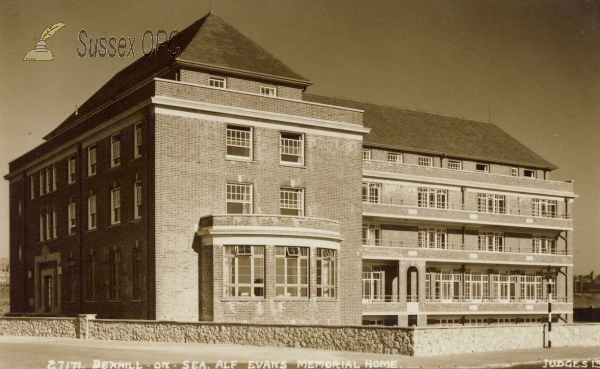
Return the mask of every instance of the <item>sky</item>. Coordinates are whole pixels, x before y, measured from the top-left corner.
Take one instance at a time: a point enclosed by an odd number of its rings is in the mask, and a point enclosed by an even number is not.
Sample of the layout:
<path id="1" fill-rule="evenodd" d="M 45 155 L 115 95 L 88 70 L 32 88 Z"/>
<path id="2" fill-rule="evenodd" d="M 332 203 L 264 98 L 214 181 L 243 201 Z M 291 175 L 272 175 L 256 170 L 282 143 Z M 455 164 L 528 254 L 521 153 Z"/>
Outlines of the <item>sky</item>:
<path id="1" fill-rule="evenodd" d="M 115 74 L 142 55 L 141 38 L 146 30 L 182 30 L 211 10 L 313 83 L 308 92 L 337 96 L 491 122 L 560 168 L 552 173 L 552 180 L 573 180 L 577 197 L 573 209 L 575 254 L 575 274 L 600 273 L 600 64 L 600 1 L 457 0 L 453 1 L 255 0 L 140 1 L 136 2 L 65 0 L 37 2 L 2 0 L 0 4 L 0 173 L 8 174 L 8 163 L 43 142 L 42 137 L 59 124 Z M 89 37 L 137 37 L 134 47 L 136 57 L 79 57 L 76 50 L 82 47 L 77 34 L 84 28 Z M 58 21 L 66 24 L 46 42 L 54 57 L 53 62 L 25 62 L 22 57 L 33 48 L 42 31 Z M 0 182 L 0 258 L 8 255 L 8 182 Z"/>

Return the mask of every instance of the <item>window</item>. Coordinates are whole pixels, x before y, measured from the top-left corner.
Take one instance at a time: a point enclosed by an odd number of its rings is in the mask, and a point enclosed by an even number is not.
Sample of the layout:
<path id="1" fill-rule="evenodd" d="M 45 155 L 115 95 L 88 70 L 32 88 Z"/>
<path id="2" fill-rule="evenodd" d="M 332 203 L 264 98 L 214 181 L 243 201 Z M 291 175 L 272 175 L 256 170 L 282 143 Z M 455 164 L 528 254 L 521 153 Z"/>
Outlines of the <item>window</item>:
<path id="1" fill-rule="evenodd" d="M 49 209 L 46 215 L 46 240 L 48 240 L 52 239 L 52 214 L 50 210 Z"/>
<path id="2" fill-rule="evenodd" d="M 516 177 L 520 176 L 519 175 L 519 168 L 515 167 L 511 168 L 511 176 Z"/>
<path id="3" fill-rule="evenodd" d="M 209 77 L 209 86 L 218 88 L 222 88 L 222 89 L 226 88 L 226 79 L 221 77 Z"/>
<path id="4" fill-rule="evenodd" d="M 478 196 L 478 211 L 481 212 L 494 213 L 503 214 L 506 212 L 505 203 L 505 195 L 484 194 L 480 193 Z"/>
<path id="5" fill-rule="evenodd" d="M 381 245 L 381 229 L 380 225 L 376 224 L 363 224 L 362 229 L 362 233 L 363 245 L 371 246 L 375 245 L 377 246 Z"/>
<path id="6" fill-rule="evenodd" d="M 465 325 L 472 326 L 483 326 L 488 324 L 488 318 L 466 318 L 465 321 Z"/>
<path id="7" fill-rule="evenodd" d="M 134 219 L 139 219 L 141 218 L 142 206 L 142 186 L 141 181 L 136 181 L 134 185 Z"/>
<path id="8" fill-rule="evenodd" d="M 41 196 L 45 194 L 45 183 L 46 181 L 45 172 L 42 168 L 39 173 L 39 195 Z"/>
<path id="9" fill-rule="evenodd" d="M 497 273 L 492 275 L 492 299 L 502 302 L 507 302 L 515 299 L 516 279 L 516 275 L 513 275 L 506 273 L 501 274 Z"/>
<path id="10" fill-rule="evenodd" d="M 53 180 L 52 173 L 53 175 L 52 169 L 51 167 L 47 167 L 46 170 L 46 188 L 45 193 L 51 193 L 52 191 L 52 186 Z"/>
<path id="11" fill-rule="evenodd" d="M 75 155 L 73 155 L 68 158 L 68 184 L 74 183 L 76 179 L 76 160 Z"/>
<path id="12" fill-rule="evenodd" d="M 390 152 L 388 152 L 387 157 L 387 161 L 390 162 L 398 163 L 402 163 L 403 159 L 402 157 L 402 153 Z"/>
<path id="13" fill-rule="evenodd" d="M 550 280 L 546 280 L 546 300 L 551 301 L 556 301 L 557 296 L 556 295 L 556 280 L 554 279 L 548 279 Z"/>
<path id="14" fill-rule="evenodd" d="M 120 193 L 120 189 L 115 189 L 111 191 L 111 225 L 119 224 L 121 221 L 121 208 Z"/>
<path id="15" fill-rule="evenodd" d="M 247 184 L 227 183 L 227 214 L 252 214 L 252 185 Z"/>
<path id="16" fill-rule="evenodd" d="M 476 164 L 476 172 L 489 173 L 489 165 L 487 164 Z"/>
<path id="17" fill-rule="evenodd" d="M 272 86 L 262 86 L 261 84 L 260 89 L 260 94 L 263 95 L 273 97 L 277 96 L 276 95 L 276 87 Z"/>
<path id="18" fill-rule="evenodd" d="M 447 249 L 447 230 L 444 228 L 419 228 L 418 237 L 418 246 L 422 248 L 428 248 Z"/>
<path id="19" fill-rule="evenodd" d="M 71 202 L 68 206 L 68 235 L 70 235 L 74 234 L 76 225 L 76 204 L 75 202 Z"/>
<path id="20" fill-rule="evenodd" d="M 109 299 L 115 300 L 120 298 L 120 263 L 121 261 L 120 252 L 115 250 L 110 253 L 111 262 L 110 273 Z"/>
<path id="21" fill-rule="evenodd" d="M 136 245 L 133 249 L 132 266 L 132 300 L 141 300 L 143 275 L 142 272 L 142 261 L 141 250 L 136 240 Z"/>
<path id="22" fill-rule="evenodd" d="M 308 297 L 308 260 L 309 248 L 305 247 L 286 247 L 276 246 L 276 297 Z"/>
<path id="23" fill-rule="evenodd" d="M 45 241 L 46 235 L 45 231 L 46 227 L 45 222 L 46 224 L 46 215 L 44 211 L 43 210 L 40 214 L 40 241 Z"/>
<path id="24" fill-rule="evenodd" d="M 88 176 L 92 176 L 96 174 L 97 169 L 96 158 L 96 145 L 91 145 L 93 146 L 88 147 Z"/>
<path id="25" fill-rule="evenodd" d="M 529 301 L 534 302 L 539 299 L 540 301 L 542 298 L 542 280 L 540 275 L 521 275 L 521 300 Z"/>
<path id="26" fill-rule="evenodd" d="M 280 162 L 282 163 L 296 165 L 303 165 L 304 149 L 303 136 L 302 134 L 286 133 L 281 133 L 280 140 Z"/>
<path id="27" fill-rule="evenodd" d="M 436 208 L 443 209 L 447 209 L 447 190 L 436 189 L 430 188 L 418 188 L 418 207 Z"/>
<path id="28" fill-rule="evenodd" d="M 524 169 L 523 174 L 524 177 L 535 178 L 536 178 L 536 172 L 537 171 L 533 170 Z"/>
<path id="29" fill-rule="evenodd" d="M 88 198 L 88 230 L 92 230 L 97 228 L 97 220 L 96 201 L 96 197 L 97 196 L 93 195 Z"/>
<path id="30" fill-rule="evenodd" d="M 30 178 L 30 196 L 31 200 L 35 199 L 35 174 L 32 174 Z"/>
<path id="31" fill-rule="evenodd" d="M 419 156 L 418 159 L 418 165 L 423 166 L 432 167 L 433 165 L 433 158 L 431 157 L 423 156 Z"/>
<path id="32" fill-rule="evenodd" d="M 371 150 L 369 149 L 363 149 L 362 152 L 362 156 L 363 160 L 371 160 Z"/>
<path id="33" fill-rule="evenodd" d="M 56 191 L 57 189 L 57 165 L 55 162 L 52 166 L 52 191 Z"/>
<path id="34" fill-rule="evenodd" d="M 66 294 L 66 301 L 69 302 L 75 302 L 76 300 L 76 285 L 75 266 L 73 265 L 69 265 L 65 267 L 66 271 L 66 277 L 67 281 L 66 286 L 67 287 Z"/>
<path id="35" fill-rule="evenodd" d="M 281 188 L 280 191 L 280 215 L 302 216 L 304 215 L 303 210 L 304 206 L 303 193 L 303 189 Z"/>
<path id="36" fill-rule="evenodd" d="M 224 297 L 264 297 L 264 246 L 224 246 L 224 268 L 223 272 L 224 284 Z"/>
<path id="37" fill-rule="evenodd" d="M 556 240 L 545 236 L 534 236 L 532 243 L 532 248 L 534 253 L 556 254 Z"/>
<path id="38" fill-rule="evenodd" d="M 57 228 L 58 220 L 57 222 L 58 217 L 58 213 L 56 209 L 55 208 L 52 212 L 52 238 L 55 239 L 57 238 Z"/>
<path id="39" fill-rule="evenodd" d="M 462 170 L 462 163 L 461 161 L 453 160 L 449 160 L 447 164 L 448 169 L 455 170 Z"/>
<path id="40" fill-rule="evenodd" d="M 488 274 L 482 274 L 481 270 L 474 270 L 469 272 L 465 272 L 464 276 L 465 280 L 464 291 L 464 296 L 467 301 L 478 302 L 484 301 L 488 299 Z"/>
<path id="41" fill-rule="evenodd" d="M 337 296 L 337 269 L 336 265 L 337 261 L 337 250 L 317 248 L 316 266 L 317 270 L 316 282 L 317 286 L 317 297 L 326 297 L 333 298 Z"/>
<path id="42" fill-rule="evenodd" d="M 363 265 L 362 276 L 362 284 L 363 282 L 362 291 L 363 296 L 362 298 L 363 302 L 385 301 L 385 270 L 380 266 L 375 265 L 371 266 L 367 265 Z"/>
<path id="43" fill-rule="evenodd" d="M 137 158 L 141 156 L 142 140 L 142 125 L 141 123 L 137 123 L 134 127 L 134 158 Z"/>
<path id="44" fill-rule="evenodd" d="M 440 271 L 433 268 L 427 268 L 425 283 L 426 281 L 426 300 L 431 301 L 436 301 L 449 302 L 460 299 L 460 290 L 461 278 L 460 269 L 453 269 L 445 268 Z"/>
<path id="45" fill-rule="evenodd" d="M 111 167 L 114 167 L 120 165 L 121 161 L 121 139 L 119 134 L 118 134 L 111 136 Z"/>
<path id="46" fill-rule="evenodd" d="M 95 259 L 91 253 L 88 257 L 87 283 L 87 301 L 96 301 L 96 285 L 95 272 L 96 268 Z"/>
<path id="47" fill-rule="evenodd" d="M 363 182 L 362 185 L 362 201 L 368 203 L 381 203 L 381 183 L 377 183 Z"/>
<path id="48" fill-rule="evenodd" d="M 536 199 L 532 199 L 532 215 L 541 217 L 556 218 L 557 216 L 557 200 Z"/>
<path id="49" fill-rule="evenodd" d="M 228 125 L 226 131 L 227 158 L 237 158 L 252 159 L 252 131 L 251 127 L 243 127 Z"/>
<path id="50" fill-rule="evenodd" d="M 504 236 L 502 232 L 480 232 L 478 238 L 478 247 L 480 251 L 491 251 L 500 252 L 504 251 Z"/>

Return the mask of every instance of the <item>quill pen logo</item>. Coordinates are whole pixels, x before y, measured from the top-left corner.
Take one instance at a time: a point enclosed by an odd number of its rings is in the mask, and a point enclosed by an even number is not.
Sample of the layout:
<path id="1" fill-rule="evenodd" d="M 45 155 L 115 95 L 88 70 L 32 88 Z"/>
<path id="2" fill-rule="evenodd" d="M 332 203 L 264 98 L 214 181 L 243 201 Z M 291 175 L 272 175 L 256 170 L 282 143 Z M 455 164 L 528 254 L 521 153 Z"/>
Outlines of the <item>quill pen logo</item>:
<path id="1" fill-rule="evenodd" d="M 36 48 L 28 52 L 25 56 L 23 60 L 26 61 L 53 61 L 53 54 L 51 50 L 46 49 L 46 40 L 53 36 L 58 30 L 65 26 L 65 23 L 59 22 L 45 29 L 40 36 L 39 40 L 36 44 Z"/>

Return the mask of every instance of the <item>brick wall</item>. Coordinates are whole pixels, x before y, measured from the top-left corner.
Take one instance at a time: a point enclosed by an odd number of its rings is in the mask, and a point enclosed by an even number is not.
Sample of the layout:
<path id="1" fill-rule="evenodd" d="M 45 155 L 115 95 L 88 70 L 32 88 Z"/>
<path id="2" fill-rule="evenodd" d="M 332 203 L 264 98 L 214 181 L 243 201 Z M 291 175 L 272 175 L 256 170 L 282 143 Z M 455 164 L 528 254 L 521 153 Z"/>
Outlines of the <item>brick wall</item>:
<path id="1" fill-rule="evenodd" d="M 213 88 L 206 86 L 195 86 L 183 83 L 172 81 L 160 80 L 155 82 L 156 96 L 162 96 L 229 106 L 297 116 L 311 118 L 362 125 L 362 112 L 351 110 L 345 108 L 326 106 L 300 101 L 284 100 L 266 96 L 255 95 L 237 91 Z"/>
<path id="2" fill-rule="evenodd" d="M 306 217 L 324 218 L 341 222 L 342 243 L 339 258 L 339 299 L 333 308 L 326 304 L 319 308 L 320 320 L 343 321 L 349 323 L 360 323 L 360 227 L 361 221 L 360 188 L 361 165 L 360 158 L 361 141 L 305 133 L 305 167 L 280 166 L 279 161 L 279 130 L 255 127 L 253 131 L 254 149 L 253 161 L 226 160 L 226 123 L 222 122 L 162 115 L 156 115 L 156 213 L 157 319 L 197 320 L 199 316 L 198 299 L 210 295 L 210 291 L 198 292 L 199 275 L 209 281 L 209 276 L 198 270 L 198 254 L 193 248 L 195 233 L 201 217 L 208 214 L 224 214 L 226 210 L 226 183 L 240 181 L 253 184 L 254 214 L 279 214 L 279 191 L 282 186 L 288 187 L 293 180 L 296 187 L 304 188 Z M 278 304 L 267 301 L 261 309 L 254 303 L 245 304 L 222 302 L 222 273 L 218 273 L 223 263 L 222 247 L 214 247 L 212 256 L 214 271 L 213 311 L 202 301 L 202 317 L 235 321 L 247 320 L 258 311 L 267 311 Z M 291 321 L 306 318 L 306 308 L 313 305 L 307 301 L 287 303 L 284 319 Z M 203 267 L 210 264 L 199 261 Z M 210 254 L 200 253 L 208 258 Z"/>
<path id="3" fill-rule="evenodd" d="M 184 82 L 188 82 L 196 84 L 205 85 L 209 85 L 209 76 L 215 76 L 225 78 L 227 89 L 235 90 L 259 94 L 261 86 L 265 86 L 276 87 L 278 97 L 302 100 L 302 89 L 295 87 L 277 85 L 270 83 L 261 82 L 257 80 L 253 80 L 238 78 L 230 76 L 216 75 L 204 72 L 185 69 L 180 69 L 180 80 Z"/>

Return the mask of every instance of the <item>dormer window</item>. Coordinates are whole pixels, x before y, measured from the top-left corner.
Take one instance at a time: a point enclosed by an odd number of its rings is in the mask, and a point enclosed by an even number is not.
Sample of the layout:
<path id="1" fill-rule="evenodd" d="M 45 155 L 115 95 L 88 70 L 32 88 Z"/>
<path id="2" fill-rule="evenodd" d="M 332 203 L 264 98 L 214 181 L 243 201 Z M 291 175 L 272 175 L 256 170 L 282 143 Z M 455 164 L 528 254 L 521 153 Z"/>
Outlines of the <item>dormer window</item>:
<path id="1" fill-rule="evenodd" d="M 260 89 L 260 94 L 263 95 L 272 97 L 276 97 L 276 87 L 272 86 L 262 86 L 261 84 Z"/>
<path id="2" fill-rule="evenodd" d="M 226 79 L 222 77 L 209 77 L 209 86 L 219 88 L 225 89 L 226 87 Z"/>
<path id="3" fill-rule="evenodd" d="M 489 173 L 489 165 L 487 164 L 476 164 L 476 172 L 487 173 Z"/>
<path id="4" fill-rule="evenodd" d="M 532 178 L 536 178 L 536 171 L 534 170 L 524 169 L 523 172 L 523 176 L 526 177 Z"/>

